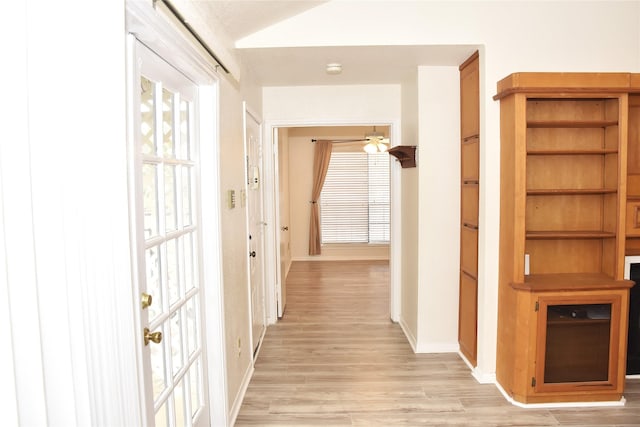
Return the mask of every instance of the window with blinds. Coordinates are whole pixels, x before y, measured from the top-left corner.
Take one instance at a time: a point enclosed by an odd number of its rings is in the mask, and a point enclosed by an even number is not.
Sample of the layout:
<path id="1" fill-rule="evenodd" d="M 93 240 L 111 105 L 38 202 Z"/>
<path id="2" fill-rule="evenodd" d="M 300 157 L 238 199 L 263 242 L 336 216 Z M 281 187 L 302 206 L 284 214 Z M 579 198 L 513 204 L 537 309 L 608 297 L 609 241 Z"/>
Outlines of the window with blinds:
<path id="1" fill-rule="evenodd" d="M 364 151 L 352 152 L 332 151 L 327 174 L 320 198 L 320 210 L 322 243 L 389 243 L 390 198 L 389 183 L 389 158 L 387 153 L 368 154 Z"/>

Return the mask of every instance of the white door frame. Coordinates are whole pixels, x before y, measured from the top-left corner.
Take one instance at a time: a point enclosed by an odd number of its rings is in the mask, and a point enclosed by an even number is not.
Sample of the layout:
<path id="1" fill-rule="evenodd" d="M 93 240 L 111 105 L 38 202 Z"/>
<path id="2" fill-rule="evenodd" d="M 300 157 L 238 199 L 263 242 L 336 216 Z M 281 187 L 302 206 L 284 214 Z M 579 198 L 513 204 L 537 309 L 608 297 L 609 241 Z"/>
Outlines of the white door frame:
<path id="1" fill-rule="evenodd" d="M 364 122 L 340 121 L 322 122 L 279 120 L 271 120 L 265 122 L 263 139 L 264 161 L 265 220 L 267 224 L 265 235 L 265 278 L 267 324 L 276 324 L 278 317 L 278 306 L 281 302 L 282 285 L 277 273 L 280 260 L 279 206 L 277 202 L 279 187 L 276 179 L 279 175 L 277 160 L 277 141 L 275 129 L 284 127 L 341 126 L 357 126 L 390 125 L 391 139 L 395 145 L 401 145 L 400 121 L 396 119 L 382 119 L 375 120 L 371 119 Z M 391 197 L 390 258 L 390 317 L 393 322 L 398 322 L 400 318 L 401 298 L 401 286 L 401 191 L 400 168 L 398 162 L 392 162 L 390 182 Z"/>
<path id="2" fill-rule="evenodd" d="M 219 116 L 219 101 L 217 65 L 208 57 L 191 41 L 157 13 L 150 3 L 137 1 L 126 1 L 126 17 L 127 31 L 160 56 L 179 65 L 179 70 L 199 86 L 200 114 L 214 120 L 200 120 L 200 126 L 197 130 L 200 141 L 200 208 L 201 212 L 200 225 L 203 236 L 221 236 L 220 215 L 220 195 Z M 203 265 L 203 285 L 205 297 L 205 329 L 207 345 L 207 379 L 211 425 L 229 425 L 229 411 L 226 369 L 224 331 L 224 311 L 221 239 L 203 238 L 201 243 L 203 259 L 207 260 Z M 139 392 L 143 393 L 143 386 L 139 383 Z"/>

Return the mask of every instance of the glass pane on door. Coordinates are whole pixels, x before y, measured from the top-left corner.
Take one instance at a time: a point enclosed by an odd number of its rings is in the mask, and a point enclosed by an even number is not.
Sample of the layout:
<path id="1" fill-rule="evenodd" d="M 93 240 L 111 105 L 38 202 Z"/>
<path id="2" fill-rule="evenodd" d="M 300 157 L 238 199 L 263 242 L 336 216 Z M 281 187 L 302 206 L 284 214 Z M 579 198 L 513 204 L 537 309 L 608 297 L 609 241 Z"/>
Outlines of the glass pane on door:
<path id="1" fill-rule="evenodd" d="M 547 306 L 546 343 L 544 378 L 545 383 L 608 381 L 611 316 L 611 304 L 580 304 L 578 305 L 551 305 Z"/>
<path id="2" fill-rule="evenodd" d="M 140 262 L 144 262 L 141 292 L 151 295 L 152 304 L 142 308 L 150 332 L 161 332 L 162 341 L 148 343 L 149 371 L 144 374 L 150 378 L 155 424 L 159 426 L 190 426 L 204 403 L 202 396 L 204 375 L 201 322 L 196 317 L 200 315 L 200 284 L 198 235 L 200 231 L 195 210 L 198 205 L 196 190 L 197 164 L 194 159 L 194 142 L 191 137 L 195 91 L 192 83 L 188 82 L 186 93 L 168 88 L 161 82 L 148 77 L 141 77 L 140 104 L 141 122 L 137 158 L 139 182 L 136 186 L 137 198 L 143 217 L 137 220 L 144 240 L 138 244 Z"/>

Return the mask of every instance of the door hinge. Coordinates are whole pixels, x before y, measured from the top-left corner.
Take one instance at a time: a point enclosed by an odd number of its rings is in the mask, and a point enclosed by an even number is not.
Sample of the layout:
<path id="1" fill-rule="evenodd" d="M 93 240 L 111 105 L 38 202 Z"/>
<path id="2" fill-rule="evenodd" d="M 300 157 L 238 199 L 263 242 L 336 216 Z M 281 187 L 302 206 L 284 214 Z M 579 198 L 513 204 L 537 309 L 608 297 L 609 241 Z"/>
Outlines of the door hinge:
<path id="1" fill-rule="evenodd" d="M 531 387 L 535 387 L 536 385 L 536 378 L 534 377 L 532 377 L 531 382 Z"/>
<path id="2" fill-rule="evenodd" d="M 535 312 L 538 312 L 539 310 L 539 303 L 537 300 L 535 303 Z"/>

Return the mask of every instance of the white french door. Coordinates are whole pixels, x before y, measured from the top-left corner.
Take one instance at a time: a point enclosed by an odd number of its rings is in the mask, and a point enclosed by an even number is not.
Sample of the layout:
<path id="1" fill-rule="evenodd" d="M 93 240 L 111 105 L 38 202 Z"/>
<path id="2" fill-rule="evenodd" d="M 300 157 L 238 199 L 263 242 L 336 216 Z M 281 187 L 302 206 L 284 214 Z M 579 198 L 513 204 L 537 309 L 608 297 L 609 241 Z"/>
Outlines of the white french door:
<path id="1" fill-rule="evenodd" d="M 203 299 L 199 188 L 198 136 L 196 131 L 198 115 L 198 86 L 141 43 L 135 42 L 135 67 L 132 88 L 133 140 L 130 167 L 133 221 L 132 226 L 136 251 L 133 258 L 137 273 L 135 293 L 140 331 L 139 359 L 142 367 L 146 421 L 147 426 L 192 426 L 209 425 L 202 304 Z"/>

